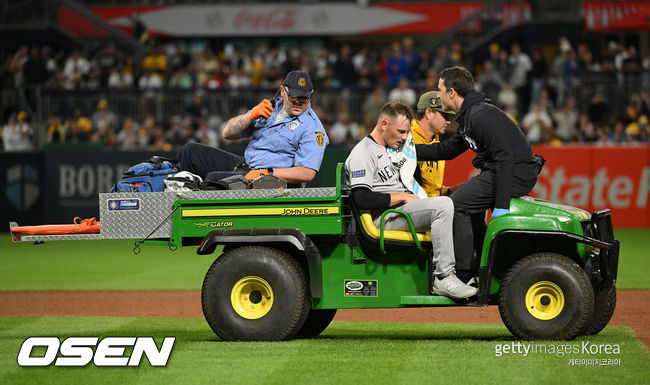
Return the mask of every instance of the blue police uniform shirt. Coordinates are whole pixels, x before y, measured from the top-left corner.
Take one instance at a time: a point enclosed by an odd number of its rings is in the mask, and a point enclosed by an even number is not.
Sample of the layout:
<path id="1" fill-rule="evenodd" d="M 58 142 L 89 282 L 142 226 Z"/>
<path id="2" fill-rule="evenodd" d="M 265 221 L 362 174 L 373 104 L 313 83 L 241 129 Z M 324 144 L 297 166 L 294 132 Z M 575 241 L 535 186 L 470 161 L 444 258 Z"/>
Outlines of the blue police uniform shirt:
<path id="1" fill-rule="evenodd" d="M 318 171 L 323 158 L 325 147 L 329 144 L 329 140 L 320 121 L 310 106 L 301 114 L 295 117 L 289 116 L 276 122 L 277 116 L 283 106 L 283 98 L 278 98 L 271 116 L 267 119 L 261 118 L 255 121 L 249 129 L 248 134 L 252 138 L 244 153 L 246 163 L 253 169 L 266 168 L 285 168 L 301 166 Z"/>

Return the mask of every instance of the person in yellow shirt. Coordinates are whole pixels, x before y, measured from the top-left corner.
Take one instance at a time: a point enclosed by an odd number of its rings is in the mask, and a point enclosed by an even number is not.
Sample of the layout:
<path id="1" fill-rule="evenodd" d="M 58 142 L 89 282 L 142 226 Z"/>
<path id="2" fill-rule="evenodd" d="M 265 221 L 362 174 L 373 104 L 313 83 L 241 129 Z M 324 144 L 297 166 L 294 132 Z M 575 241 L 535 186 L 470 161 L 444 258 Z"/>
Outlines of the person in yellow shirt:
<path id="1" fill-rule="evenodd" d="M 416 144 L 428 144 L 439 142 L 439 135 L 444 134 L 445 130 L 450 123 L 456 112 L 449 110 L 444 110 L 440 101 L 437 91 L 430 91 L 421 95 L 417 104 L 416 118 L 411 121 L 411 131 L 413 139 Z M 418 161 L 418 167 L 415 173 L 415 177 L 429 197 L 433 197 L 443 195 L 448 195 L 453 191 L 453 187 L 451 188 L 443 185 L 445 161 Z"/>

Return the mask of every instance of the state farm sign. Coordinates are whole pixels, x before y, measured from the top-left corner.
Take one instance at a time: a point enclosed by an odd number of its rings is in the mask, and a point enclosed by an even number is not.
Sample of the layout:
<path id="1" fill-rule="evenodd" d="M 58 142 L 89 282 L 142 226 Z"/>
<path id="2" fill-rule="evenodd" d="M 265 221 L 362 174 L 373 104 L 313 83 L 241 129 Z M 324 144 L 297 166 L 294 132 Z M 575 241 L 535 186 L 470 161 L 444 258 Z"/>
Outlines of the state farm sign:
<path id="1" fill-rule="evenodd" d="M 639 175 L 636 180 L 625 175 L 613 176 L 608 174 L 608 168 L 604 167 L 597 170 L 595 176 L 591 177 L 579 174 L 568 177 L 566 167 L 558 167 L 552 170 L 544 169 L 534 190 L 534 195 L 542 199 L 563 202 L 575 206 L 583 207 L 590 205 L 594 207 L 627 208 L 635 207 L 641 209 L 646 208 L 650 182 L 650 167 L 644 167 L 639 171 Z"/>
<path id="2" fill-rule="evenodd" d="M 546 146 L 534 146 L 532 151 L 545 157 L 547 161 L 535 187 L 530 195 L 579 207 L 591 212 L 605 208 L 611 208 L 614 226 L 623 227 L 650 227 L 650 146 L 614 147 L 574 146 L 558 147 Z M 468 179 L 476 171 L 470 164 L 475 153 L 468 151 L 460 157 L 447 163 L 445 170 L 445 185 L 451 185 Z"/>

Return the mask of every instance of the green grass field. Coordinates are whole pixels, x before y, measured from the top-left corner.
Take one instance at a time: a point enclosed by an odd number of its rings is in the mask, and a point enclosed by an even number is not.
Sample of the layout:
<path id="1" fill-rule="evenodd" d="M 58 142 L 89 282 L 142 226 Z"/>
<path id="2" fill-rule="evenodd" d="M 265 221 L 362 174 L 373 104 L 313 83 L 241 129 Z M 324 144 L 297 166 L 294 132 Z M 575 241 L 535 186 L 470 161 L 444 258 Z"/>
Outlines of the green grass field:
<path id="1" fill-rule="evenodd" d="M 24 243 L 13 244 L 9 234 L 0 234 L 0 290 L 153 290 L 200 289 L 203 277 L 215 256 L 197 256 L 195 247 L 181 248 L 174 252 L 165 247 L 157 246 L 145 246 L 137 256 L 133 254 L 133 240 L 121 240 L 49 242 L 39 245 Z M 650 229 L 616 229 L 616 236 L 621 242 L 621 250 L 617 288 L 622 289 L 650 289 L 650 267 L 647 260 L 650 247 Z"/>
<path id="2" fill-rule="evenodd" d="M 568 344 L 581 346 L 584 341 L 601 344 L 619 344 L 619 355 L 570 354 L 563 356 L 548 353 L 548 345 L 559 346 L 568 343 L 525 342 L 539 350 L 537 354 L 496 356 L 496 345 L 515 343 L 503 325 L 378 323 L 374 322 L 334 322 L 319 338 L 278 343 L 235 343 L 218 341 L 202 319 L 87 317 L 0 317 L 0 381 L 4 384 L 86 384 L 90 383 L 113 384 L 194 384 L 205 383 L 228 384 L 342 384 L 353 383 L 376 384 L 560 384 L 646 384 L 650 367 L 646 348 L 633 337 L 631 329 L 619 326 L 609 327 L 596 338 L 574 340 Z M 144 359 L 139 368 L 96 368 L 91 365 L 84 368 L 21 368 L 16 365 L 16 356 L 23 339 L 31 335 L 79 336 L 154 336 L 160 345 L 163 336 L 176 336 L 177 340 L 166 368 L 153 368 Z M 607 358 L 618 359 L 620 364 L 615 366 L 571 365 L 569 359 Z M 540 346 L 546 347 L 547 354 L 541 353 Z"/>
<path id="3" fill-rule="evenodd" d="M 334 322 L 319 338 L 278 343 L 232 343 L 219 341 L 203 319 L 92 317 L 0 317 L 0 384 L 86 384 L 91 383 L 110 384 L 211 383 L 228 384 L 328 384 L 360 383 L 377 385 L 450 383 L 461 384 L 649 384 L 650 356 L 646 347 L 635 337 L 632 329 L 622 326 L 609 326 L 597 336 L 558 343 L 538 341 L 523 343 L 533 347 L 546 348 L 548 353 L 496 355 L 498 345 L 517 343 L 502 324 L 481 324 Z M 0 236 L 0 290 L 79 290 L 200 289 L 203 277 L 214 256 L 197 256 L 193 247 L 172 252 L 163 247 L 145 247 L 139 255 L 132 255 L 132 241 L 88 241 L 52 242 L 42 245 L 12 244 L 8 233 Z M 177 337 L 167 368 L 153 368 L 145 361 L 137 368 L 98 368 L 91 365 L 84 368 L 20 368 L 15 360 L 22 343 L 29 336 L 56 336 L 62 339 L 69 336 L 154 336 L 159 342 L 166 336 Z M 618 285 L 620 289 L 650 289 L 646 257 L 650 229 L 615 231 L 622 244 Z M 573 353 L 563 356 L 549 353 L 549 349 L 568 344 L 580 347 L 584 344 L 616 344 L 620 346 L 620 355 Z M 620 364 L 612 366 L 572 365 L 570 359 L 604 359 L 617 359 Z"/>

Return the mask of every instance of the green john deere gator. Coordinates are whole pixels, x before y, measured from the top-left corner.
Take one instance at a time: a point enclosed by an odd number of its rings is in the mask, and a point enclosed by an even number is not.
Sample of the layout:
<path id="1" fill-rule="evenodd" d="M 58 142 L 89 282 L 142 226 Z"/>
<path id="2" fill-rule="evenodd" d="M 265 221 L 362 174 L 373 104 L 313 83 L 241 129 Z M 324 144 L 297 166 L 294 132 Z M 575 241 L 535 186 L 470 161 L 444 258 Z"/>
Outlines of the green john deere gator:
<path id="1" fill-rule="evenodd" d="M 386 231 L 373 225 L 370 214 L 356 209 L 349 197 L 349 188 L 342 179 L 344 165 L 338 164 L 336 187 L 262 190 L 100 194 L 101 233 L 97 234 L 53 235 L 14 235 L 14 241 L 41 241 L 45 240 L 137 238 L 135 252 L 142 245 L 164 245 L 169 247 L 198 246 L 197 254 L 217 254 L 207 273 L 202 286 L 202 305 L 205 318 L 214 332 L 223 340 L 260 340 L 275 341 L 316 336 L 326 329 L 339 309 L 428 307 L 433 306 L 484 306 L 497 305 L 505 325 L 518 339 L 571 339 L 580 335 L 592 335 L 601 331 L 612 317 L 616 302 L 616 280 L 620 243 L 615 239 L 609 209 L 590 214 L 582 209 L 528 197 L 512 199 L 509 214 L 492 220 L 482 234 L 475 234 L 475 273 L 478 278 L 478 294 L 468 300 L 458 301 L 430 294 L 431 246 L 429 234 L 406 231 Z M 217 246 L 224 246 L 218 255 Z"/>

